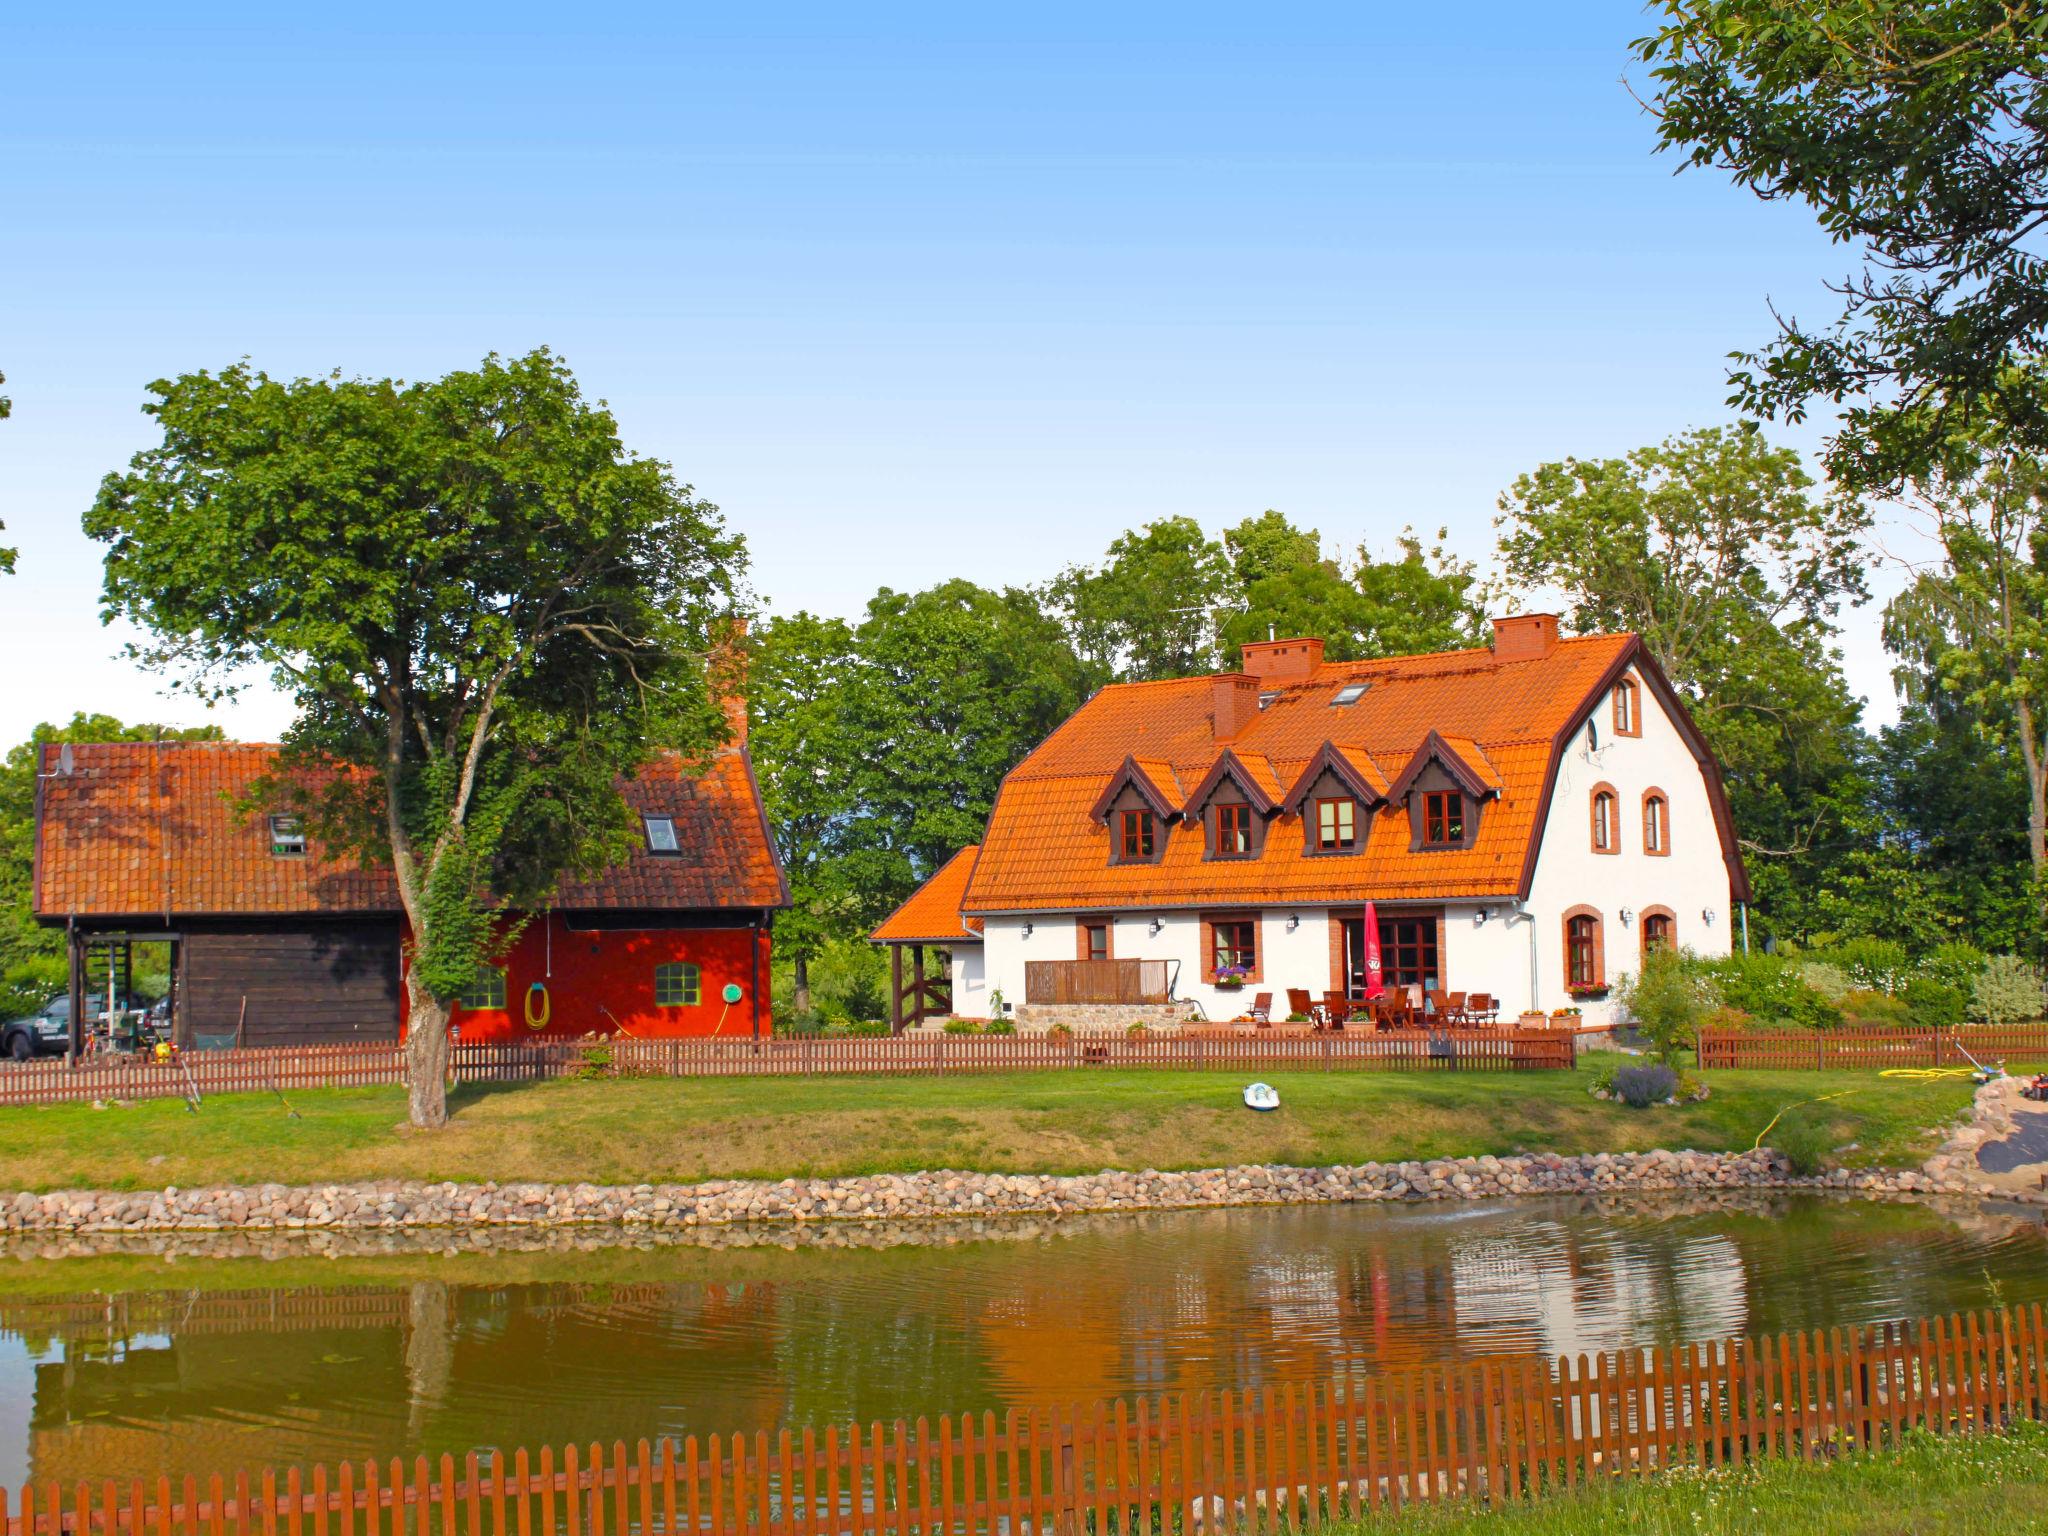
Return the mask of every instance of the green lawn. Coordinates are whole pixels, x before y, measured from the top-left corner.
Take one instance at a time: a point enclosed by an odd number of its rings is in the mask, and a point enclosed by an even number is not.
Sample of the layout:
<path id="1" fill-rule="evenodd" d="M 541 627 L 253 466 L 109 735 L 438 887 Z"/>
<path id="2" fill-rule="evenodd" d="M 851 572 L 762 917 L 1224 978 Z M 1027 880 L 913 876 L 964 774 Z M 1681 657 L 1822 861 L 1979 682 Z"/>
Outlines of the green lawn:
<path id="1" fill-rule="evenodd" d="M 1332 1536 L 1589 1536 L 1593 1533 L 1626 1533 L 1630 1536 L 1796 1536 L 2000 1536 L 2048 1530 L 2048 1427 L 2028 1422 L 2008 1434 L 1940 1439 L 1917 1433 L 1898 1454 L 1859 1455 L 1817 1464 L 1775 1462 L 1736 1471 L 1682 1471 L 1648 1482 L 1609 1485 L 1498 1511 L 1452 1507 L 1329 1527 Z"/>
<path id="2" fill-rule="evenodd" d="M 245 1094 L 209 1098 L 195 1114 L 175 1099 L 94 1110 L 89 1104 L 0 1109 L 0 1150 L 14 1188 L 146 1187 L 256 1181 L 313 1182 L 390 1177 L 621 1182 L 853 1174 L 938 1168 L 1046 1172 L 1279 1161 L 1306 1165 L 1524 1151 L 1747 1148 L 1781 1107 L 1852 1089 L 1823 1106 L 1846 1162 L 1908 1164 L 1924 1158 L 1970 1101 L 1967 1082 L 1890 1082 L 1870 1073 L 1715 1073 L 1708 1103 L 1640 1111 L 1590 1098 L 1590 1073 L 1268 1073 L 1284 1099 L 1279 1113 L 1258 1115 L 1240 1106 L 1245 1073 L 1065 1071 L 948 1078 L 831 1077 L 670 1081 L 624 1080 L 462 1088 L 453 1096 L 451 1126 L 433 1134 L 407 1130 L 400 1088 L 309 1091 L 288 1096 Z"/>

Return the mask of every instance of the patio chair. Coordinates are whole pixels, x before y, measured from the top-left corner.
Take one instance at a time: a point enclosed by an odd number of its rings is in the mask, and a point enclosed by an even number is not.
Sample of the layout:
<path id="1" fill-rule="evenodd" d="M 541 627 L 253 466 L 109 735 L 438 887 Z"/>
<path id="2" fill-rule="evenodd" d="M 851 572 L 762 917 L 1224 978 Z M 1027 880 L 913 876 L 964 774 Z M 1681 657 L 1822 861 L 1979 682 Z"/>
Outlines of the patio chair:
<path id="1" fill-rule="evenodd" d="M 1249 1016 L 1255 1025 L 1264 1026 L 1271 1024 L 1271 1011 L 1273 996 L 1272 992 L 1260 992 L 1255 995 L 1249 1011 Z"/>
<path id="2" fill-rule="evenodd" d="M 1287 994 L 1289 1004 L 1290 1016 L 1297 1015 L 1305 1019 L 1313 1019 L 1316 1007 L 1309 990 L 1289 987 Z"/>
<path id="3" fill-rule="evenodd" d="M 1439 995 L 1436 1012 L 1441 1025 L 1448 1028 L 1460 1028 L 1468 1024 L 1469 1020 L 1466 1010 L 1466 992 L 1455 991 Z"/>
<path id="4" fill-rule="evenodd" d="M 1475 992 L 1469 996 L 1466 1006 L 1467 1017 L 1476 1023 L 1493 1024 L 1498 1020 L 1498 1002 L 1492 995 L 1482 992 Z"/>

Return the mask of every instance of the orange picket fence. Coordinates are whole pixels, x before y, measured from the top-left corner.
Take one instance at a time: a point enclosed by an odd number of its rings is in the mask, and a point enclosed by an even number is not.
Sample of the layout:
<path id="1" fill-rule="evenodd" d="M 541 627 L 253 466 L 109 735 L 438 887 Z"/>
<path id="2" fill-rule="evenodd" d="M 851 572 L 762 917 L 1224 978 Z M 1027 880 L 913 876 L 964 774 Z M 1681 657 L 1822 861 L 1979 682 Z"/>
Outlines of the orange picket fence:
<path id="1" fill-rule="evenodd" d="M 1517 1501 L 1601 1478 L 1890 1448 L 1912 1427 L 1945 1434 L 1990 1431 L 2048 1409 L 2048 1366 L 2040 1308 L 2023 1311 L 1569 1359 L 1503 1358 L 1314 1385 L 1160 1397 L 1077 1408 L 697 1438 L 396 1461 L 197 1479 L 33 1485 L 1 1499 L 6 1536 L 554 1536 L 1125 1536 L 1300 1532 L 1371 1511 L 1452 1500 Z"/>
<path id="2" fill-rule="evenodd" d="M 1990 1065 L 2003 1061 L 2048 1063 L 2048 1022 L 2002 1026 L 1977 1025 L 1951 1030 L 1900 1028 L 1837 1029 L 1790 1033 L 1766 1033 L 1718 1030 L 1702 1031 L 1697 1042 L 1698 1065 L 1703 1068 L 1744 1069 L 1838 1069 Z"/>
<path id="3" fill-rule="evenodd" d="M 1570 1070 L 1575 1064 L 1575 1037 L 1552 1031 L 1478 1033 L 1374 1032 L 1294 1036 L 1247 1030 L 1226 1038 L 1158 1032 L 1143 1036 L 951 1035 L 578 1041 L 458 1044 L 450 1050 L 451 1074 L 462 1082 L 521 1082 L 582 1076 L 717 1077 L 816 1074 L 940 1075 L 1089 1068 L 1340 1070 Z M 0 1105 L 175 1097 L 403 1083 L 405 1075 L 404 1047 L 386 1044 L 188 1051 L 167 1062 L 89 1057 L 75 1067 L 59 1059 L 0 1064 Z"/>

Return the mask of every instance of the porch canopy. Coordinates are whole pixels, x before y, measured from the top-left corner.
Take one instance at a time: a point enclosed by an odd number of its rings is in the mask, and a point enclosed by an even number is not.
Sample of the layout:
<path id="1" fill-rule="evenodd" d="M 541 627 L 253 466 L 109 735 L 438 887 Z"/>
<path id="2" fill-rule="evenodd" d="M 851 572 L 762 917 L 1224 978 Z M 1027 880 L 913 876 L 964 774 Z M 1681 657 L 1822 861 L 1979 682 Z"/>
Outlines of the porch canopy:
<path id="1" fill-rule="evenodd" d="M 927 978 L 923 953 L 927 945 L 947 953 L 962 946 L 980 946 L 983 942 L 981 921 L 964 919 L 959 906 L 980 847 L 971 844 L 957 852 L 870 934 L 873 941 L 887 946 L 891 956 L 890 1025 L 896 1033 L 927 1018 L 947 1016 L 952 1010 L 950 967 L 946 976 Z M 906 980 L 904 961 L 906 948 L 910 954 L 910 979 Z"/>

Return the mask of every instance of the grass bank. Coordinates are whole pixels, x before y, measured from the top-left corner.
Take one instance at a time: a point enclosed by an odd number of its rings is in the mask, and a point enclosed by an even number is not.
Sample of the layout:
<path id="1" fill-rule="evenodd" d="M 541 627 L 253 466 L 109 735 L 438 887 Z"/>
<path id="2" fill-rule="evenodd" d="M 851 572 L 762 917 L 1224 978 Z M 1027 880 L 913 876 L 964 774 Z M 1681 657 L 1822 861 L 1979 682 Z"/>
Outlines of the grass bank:
<path id="1" fill-rule="evenodd" d="M 1284 1108 L 1258 1115 L 1241 1107 L 1242 1073 L 1068 1071 L 943 1078 L 839 1077 L 477 1085 L 456 1091 L 449 1128 L 424 1135 L 406 1129 L 401 1088 L 362 1088 L 292 1093 L 288 1106 L 273 1094 L 210 1097 L 196 1114 L 177 1101 L 0 1109 L 0 1153 L 10 1188 L 138 1188 L 274 1181 L 308 1183 L 391 1178 L 631 1182 L 736 1177 L 834 1176 L 930 1169 L 1062 1173 L 1266 1162 L 1310 1165 L 1521 1152 L 1571 1153 L 1652 1149 L 1744 1150 L 1785 1105 L 1852 1090 L 1819 1107 L 1848 1163 L 1917 1164 L 1970 1102 L 1966 1082 L 1900 1083 L 1868 1073 L 1714 1073 L 1707 1103 L 1642 1111 L 1590 1098 L 1588 1073 L 1272 1073 Z"/>
<path id="2" fill-rule="evenodd" d="M 1633 1536 L 1904 1536 L 2011 1536 L 2048 1529 L 2048 1426 L 2028 1422 L 2006 1434 L 1939 1438 L 1916 1432 L 1897 1454 L 1856 1455 L 1821 1463 L 1773 1462 L 1738 1470 L 1682 1471 L 1649 1482 L 1605 1485 L 1503 1511 L 1445 1508 L 1329 1528 L 1333 1536 L 1588 1536 L 1592 1533 L 1628 1533 Z"/>

